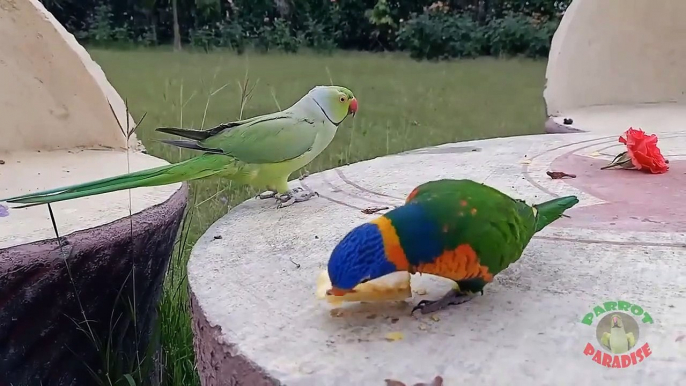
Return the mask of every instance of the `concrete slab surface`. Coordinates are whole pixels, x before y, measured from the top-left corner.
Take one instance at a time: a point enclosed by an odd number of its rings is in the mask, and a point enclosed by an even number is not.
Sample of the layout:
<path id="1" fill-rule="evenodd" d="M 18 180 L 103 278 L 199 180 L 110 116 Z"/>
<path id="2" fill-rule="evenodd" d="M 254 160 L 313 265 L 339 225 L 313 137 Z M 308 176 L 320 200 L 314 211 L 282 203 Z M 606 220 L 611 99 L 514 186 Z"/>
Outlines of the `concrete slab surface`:
<path id="1" fill-rule="evenodd" d="M 273 201 L 251 199 L 235 208 L 209 228 L 194 248 L 188 266 L 198 367 L 204 385 L 287 385 L 291 386 L 382 385 L 387 377 L 411 384 L 442 376 L 445 385 L 686 385 L 686 226 L 682 209 L 686 151 L 686 132 L 658 132 L 662 153 L 669 159 L 671 171 L 663 175 L 650 175 L 635 171 L 598 169 L 623 149 L 615 134 L 604 136 L 589 133 L 514 137 L 449 144 L 376 159 L 322 172 L 291 184 L 318 191 L 321 197 L 277 211 Z M 434 317 L 408 314 L 420 299 L 438 299 L 451 284 L 446 280 L 427 275 L 411 277 L 416 294 L 405 302 L 374 304 L 347 304 L 335 309 L 315 297 L 315 282 L 336 243 L 355 226 L 379 215 L 361 213 L 366 208 L 399 206 L 410 191 L 423 182 L 443 178 L 471 178 L 533 203 L 560 195 L 577 194 L 581 201 L 566 217 L 540 232 L 526 249 L 520 260 L 498 275 L 481 296 L 468 303 L 440 311 Z M 605 368 L 583 352 L 590 347 L 613 359 L 600 345 L 596 328 L 603 315 L 591 316 L 591 326 L 581 322 L 596 306 L 619 301 L 638 327 L 636 344 L 630 351 L 649 350 L 647 359 L 624 368 Z M 550 170 L 578 174 L 576 179 L 553 180 L 545 174 Z M 392 332 L 402 332 L 401 340 L 385 339 Z"/>
<path id="2" fill-rule="evenodd" d="M 684 125 L 686 121 L 686 103 L 646 103 L 645 104 L 623 105 L 610 105 L 586 107 L 570 110 L 559 116 L 551 117 L 546 124 L 546 131 L 550 133 L 589 132 L 604 135 L 609 135 L 617 133 L 621 134 L 630 127 L 640 128 L 649 133 L 659 130 L 663 132 L 680 132 L 686 129 Z M 566 118 L 572 118 L 572 124 L 563 123 Z"/>
<path id="3" fill-rule="evenodd" d="M 168 164 L 165 160 L 131 150 L 127 158 L 126 151 L 100 150 L 75 150 L 66 151 L 0 153 L 0 160 L 4 161 L 0 166 L 0 199 L 38 191 L 71 185 Z M 51 204 L 59 231 L 62 236 L 78 231 L 103 225 L 142 211 L 165 202 L 181 187 L 181 183 L 156 187 L 147 187 L 108 193 L 94 196 L 58 202 Z M 47 239 L 53 239 L 55 236 L 47 206 L 43 205 L 20 209 L 12 209 L 13 204 L 4 204 L 10 207 L 9 216 L 0 218 L 0 249 Z"/>

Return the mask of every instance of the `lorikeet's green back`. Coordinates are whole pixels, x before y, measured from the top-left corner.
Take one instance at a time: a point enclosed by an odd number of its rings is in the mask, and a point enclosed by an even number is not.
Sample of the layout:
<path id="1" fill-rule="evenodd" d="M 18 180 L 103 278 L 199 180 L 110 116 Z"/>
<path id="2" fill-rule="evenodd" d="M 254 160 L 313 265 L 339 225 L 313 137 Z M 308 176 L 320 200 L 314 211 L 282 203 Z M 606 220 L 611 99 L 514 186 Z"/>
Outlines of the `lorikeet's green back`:
<path id="1" fill-rule="evenodd" d="M 425 212 L 427 219 L 441 228 L 436 236 L 417 238 L 415 230 L 422 222 L 402 221 L 403 214 L 390 212 L 386 214 L 393 224 L 401 242 L 407 239 L 407 244 L 418 243 L 424 244 L 423 250 L 429 241 L 439 243 L 443 251 L 454 251 L 461 245 L 469 245 L 474 251 L 481 264 L 487 266 L 491 275 L 496 274 L 518 259 L 535 232 L 536 218 L 534 209 L 522 201 L 516 200 L 491 187 L 469 180 L 440 180 L 429 182 L 419 186 L 408 197 L 407 204 L 415 204 Z M 418 266 L 423 263 L 431 263 L 434 256 L 407 252 L 414 249 L 408 245 L 405 252 L 410 264 Z"/>

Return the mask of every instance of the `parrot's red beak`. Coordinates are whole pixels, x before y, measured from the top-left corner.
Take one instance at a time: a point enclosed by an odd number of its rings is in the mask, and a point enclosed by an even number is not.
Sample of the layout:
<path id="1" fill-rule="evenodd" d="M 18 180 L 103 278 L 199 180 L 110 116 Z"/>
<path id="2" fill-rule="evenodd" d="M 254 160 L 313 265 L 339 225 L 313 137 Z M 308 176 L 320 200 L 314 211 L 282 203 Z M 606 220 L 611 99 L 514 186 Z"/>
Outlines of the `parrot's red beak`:
<path id="1" fill-rule="evenodd" d="M 341 289 L 334 287 L 330 288 L 332 289 L 327 290 L 326 294 L 328 295 L 339 296 L 343 296 L 348 293 L 352 293 L 356 291 L 354 289 L 348 290 Z"/>
<path id="2" fill-rule="evenodd" d="M 358 103 L 355 97 L 350 101 L 349 110 L 349 114 L 355 115 L 358 109 Z"/>

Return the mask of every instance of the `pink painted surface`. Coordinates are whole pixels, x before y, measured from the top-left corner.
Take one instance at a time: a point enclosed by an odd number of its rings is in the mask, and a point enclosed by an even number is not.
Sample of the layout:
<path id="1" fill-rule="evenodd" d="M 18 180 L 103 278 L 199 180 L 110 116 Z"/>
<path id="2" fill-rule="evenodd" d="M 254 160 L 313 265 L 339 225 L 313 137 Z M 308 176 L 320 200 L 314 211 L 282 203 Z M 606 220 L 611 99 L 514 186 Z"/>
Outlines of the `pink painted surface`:
<path id="1" fill-rule="evenodd" d="M 686 161 L 670 160 L 670 169 L 666 174 L 652 175 L 640 171 L 619 169 L 599 170 L 609 161 L 573 154 L 566 154 L 554 160 L 549 170 L 576 174 L 577 178 L 560 180 L 560 183 L 565 183 L 603 200 L 609 202 L 605 204 L 573 208 L 566 212 L 571 218 L 566 218 L 556 222 L 556 226 L 585 228 L 603 230 L 624 230 L 650 232 L 686 232 Z"/>

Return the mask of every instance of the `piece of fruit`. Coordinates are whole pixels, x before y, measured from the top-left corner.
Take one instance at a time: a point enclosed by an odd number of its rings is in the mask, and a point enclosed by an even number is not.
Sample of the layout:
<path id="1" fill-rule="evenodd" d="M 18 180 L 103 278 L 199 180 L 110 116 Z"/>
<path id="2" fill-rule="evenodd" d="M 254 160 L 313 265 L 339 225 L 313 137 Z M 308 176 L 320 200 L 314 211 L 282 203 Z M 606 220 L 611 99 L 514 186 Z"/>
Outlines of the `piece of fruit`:
<path id="1" fill-rule="evenodd" d="M 386 301 L 402 301 L 412 296 L 409 272 L 395 272 L 377 279 L 363 283 L 354 288 L 355 292 L 348 293 L 342 296 L 326 295 L 327 290 L 331 289 L 331 284 L 328 273 L 325 269 L 317 279 L 317 283 L 316 296 L 321 299 L 326 299 L 330 304 L 339 305 L 344 302 L 350 302 L 359 301 L 363 302 Z"/>

